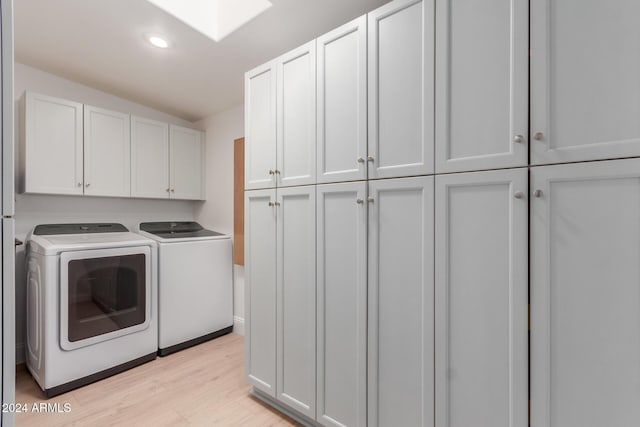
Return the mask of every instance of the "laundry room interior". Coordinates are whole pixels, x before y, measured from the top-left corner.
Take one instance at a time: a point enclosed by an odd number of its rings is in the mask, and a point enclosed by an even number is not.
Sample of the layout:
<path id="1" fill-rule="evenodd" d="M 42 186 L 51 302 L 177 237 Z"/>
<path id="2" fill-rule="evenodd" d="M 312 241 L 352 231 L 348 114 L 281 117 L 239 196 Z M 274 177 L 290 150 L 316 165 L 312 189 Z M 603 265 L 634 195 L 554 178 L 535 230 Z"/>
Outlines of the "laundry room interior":
<path id="1" fill-rule="evenodd" d="M 585 427 L 640 426 L 640 28 L 640 2 L 627 0 L 320 0 L 0 0 L 0 78 L 2 253 L 2 370 L 0 427 L 70 426 Z"/>

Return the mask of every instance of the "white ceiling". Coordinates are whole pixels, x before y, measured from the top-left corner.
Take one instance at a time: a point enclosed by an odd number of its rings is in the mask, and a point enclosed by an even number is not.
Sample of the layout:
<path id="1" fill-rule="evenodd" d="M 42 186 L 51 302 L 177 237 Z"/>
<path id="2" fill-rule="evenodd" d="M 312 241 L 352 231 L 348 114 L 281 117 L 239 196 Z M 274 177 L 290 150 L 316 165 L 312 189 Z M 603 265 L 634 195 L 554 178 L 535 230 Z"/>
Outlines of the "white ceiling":
<path id="1" fill-rule="evenodd" d="M 195 120 L 243 103 L 243 77 L 245 72 L 338 26 L 383 4 L 389 0 L 272 0 L 273 6 L 248 24 L 217 43 L 187 26 L 172 16 L 143 0 L 16 0 L 15 5 L 15 56 L 17 61 L 61 76 L 191 121 Z M 172 49 L 162 50 L 151 46 L 142 36 L 146 33 L 166 34 L 172 44 Z"/>

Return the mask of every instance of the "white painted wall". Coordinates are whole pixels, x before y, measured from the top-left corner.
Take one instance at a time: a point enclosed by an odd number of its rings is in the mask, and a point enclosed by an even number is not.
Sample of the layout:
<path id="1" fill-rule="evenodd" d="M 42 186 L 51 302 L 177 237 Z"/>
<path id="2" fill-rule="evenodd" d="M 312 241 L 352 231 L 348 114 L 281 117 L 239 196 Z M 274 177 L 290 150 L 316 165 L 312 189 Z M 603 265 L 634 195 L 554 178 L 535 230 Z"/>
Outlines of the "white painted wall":
<path id="1" fill-rule="evenodd" d="M 15 211 L 16 225 L 16 237 L 24 241 L 27 234 L 35 225 L 46 223 L 81 222 L 119 222 L 133 230 L 140 221 L 195 220 L 195 209 L 203 202 L 90 197 L 76 196 L 62 196 L 17 194 Z M 20 140 L 20 134 L 23 130 L 19 127 L 21 112 L 18 101 L 23 95 L 25 90 L 68 99 L 100 107 L 134 114 L 140 116 L 184 126 L 194 126 L 189 122 L 141 105 L 59 77 L 54 75 L 16 62 L 14 90 L 16 101 L 16 148 Z M 20 246 L 16 254 L 16 360 L 19 364 L 24 361 L 25 291 L 24 246 Z M 18 161 L 16 157 L 16 173 L 19 174 Z M 212 191 L 215 184 L 207 185 Z M 17 158 L 19 150 L 15 149 Z"/>
<path id="2" fill-rule="evenodd" d="M 233 179 L 234 153 L 233 140 L 244 136 L 244 106 L 240 105 L 228 110 L 215 114 L 195 123 L 197 127 L 206 131 L 206 161 L 207 177 L 206 196 L 207 202 L 196 207 L 196 220 L 206 227 L 233 236 Z M 244 335 L 244 267 L 236 265 L 234 269 L 234 331 Z"/>

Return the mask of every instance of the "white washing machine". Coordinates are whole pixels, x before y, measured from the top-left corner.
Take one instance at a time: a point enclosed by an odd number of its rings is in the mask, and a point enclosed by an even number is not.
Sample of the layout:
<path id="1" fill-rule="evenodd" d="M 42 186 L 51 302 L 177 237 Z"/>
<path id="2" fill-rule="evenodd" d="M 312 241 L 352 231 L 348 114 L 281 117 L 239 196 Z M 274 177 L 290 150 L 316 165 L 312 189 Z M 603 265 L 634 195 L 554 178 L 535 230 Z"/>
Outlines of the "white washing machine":
<path id="1" fill-rule="evenodd" d="M 157 246 L 154 241 L 129 231 L 122 224 L 57 224 L 36 226 L 27 238 L 27 308 L 26 355 L 27 367 L 48 398 L 109 376 L 154 359 L 157 351 Z"/>
<path id="2" fill-rule="evenodd" d="M 205 229 L 196 222 L 144 222 L 139 225 L 139 233 L 158 242 L 158 355 L 163 356 L 226 334 L 233 330 L 233 249 L 230 236 Z"/>
<path id="3" fill-rule="evenodd" d="M 158 242 L 159 332 L 158 355 L 163 356 L 231 332 L 233 327 L 233 272 L 232 243 L 229 236 L 206 229 L 196 222 L 148 222 L 139 224 L 139 233 Z"/>

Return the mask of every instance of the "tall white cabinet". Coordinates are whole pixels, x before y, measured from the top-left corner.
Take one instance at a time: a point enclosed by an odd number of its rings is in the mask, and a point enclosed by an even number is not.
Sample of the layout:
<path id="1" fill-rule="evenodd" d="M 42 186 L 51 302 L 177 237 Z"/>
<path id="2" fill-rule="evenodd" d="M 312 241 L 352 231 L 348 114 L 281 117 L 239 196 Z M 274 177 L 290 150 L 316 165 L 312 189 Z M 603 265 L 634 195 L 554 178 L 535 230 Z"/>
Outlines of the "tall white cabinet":
<path id="1" fill-rule="evenodd" d="M 395 0 L 368 14 L 368 148 L 368 178 L 385 178 L 433 174 L 434 127 L 434 0 Z"/>
<path id="2" fill-rule="evenodd" d="M 245 189 L 254 189 L 275 187 L 276 181 L 275 175 L 277 170 L 276 159 L 276 73 L 275 60 L 246 73 L 245 80 Z"/>
<path id="3" fill-rule="evenodd" d="M 436 155 L 436 173 L 492 169 L 527 165 L 528 155 L 528 22 L 529 0 L 492 0 L 479 2 L 448 0 L 436 0 L 436 109 L 435 113 Z"/>
<path id="4" fill-rule="evenodd" d="M 336 427 L 347 426 L 366 427 L 367 343 L 367 213 L 366 182 L 361 182 L 317 185 L 317 385 L 317 420 L 323 425 Z"/>
<path id="5" fill-rule="evenodd" d="M 316 198 L 314 186 L 247 191 L 245 197 L 245 276 L 248 284 L 246 295 L 246 309 L 248 325 L 246 332 L 246 346 L 247 374 L 250 382 L 259 390 L 293 408 L 312 419 L 315 418 L 316 400 L 316 320 L 315 316 L 316 294 L 316 236 L 315 232 Z"/>
<path id="6" fill-rule="evenodd" d="M 434 224 L 434 177 L 420 177 L 373 181 L 369 182 L 368 265 L 368 426 L 433 426 L 434 414 L 433 373 L 434 355 L 434 248 L 433 244 Z"/>
<path id="7" fill-rule="evenodd" d="M 245 319 L 246 323 L 245 336 L 245 364 L 248 381 L 257 389 L 274 398 L 276 397 L 276 311 L 277 307 L 276 284 L 276 228 L 275 189 L 245 191 L 245 280 L 248 285 L 245 294 Z"/>
<path id="8" fill-rule="evenodd" d="M 640 3 L 632 0 L 593 1 L 576 3 L 570 0 L 538 0 L 531 3 L 531 164 L 544 164 L 627 157 L 640 155 L 640 78 L 640 58 L 638 54 L 640 34 L 637 18 L 640 14 Z"/>
<path id="9" fill-rule="evenodd" d="M 531 205 L 531 425 L 537 427 L 568 426 L 594 427 L 603 426 L 619 427 L 636 425 L 640 417 L 640 272 L 640 159 L 631 159 L 531 168 L 531 187 L 534 194 Z"/>
<path id="10" fill-rule="evenodd" d="M 367 53 L 367 16 L 362 16 L 318 38 L 316 42 L 317 60 L 317 182 L 321 183 L 360 180 L 367 178 L 367 71 L 366 57 Z"/>
<path id="11" fill-rule="evenodd" d="M 528 270 L 528 170 L 523 168 L 497 171 L 441 175 L 435 178 L 435 418 L 437 427 L 526 427 L 528 423 Z"/>

